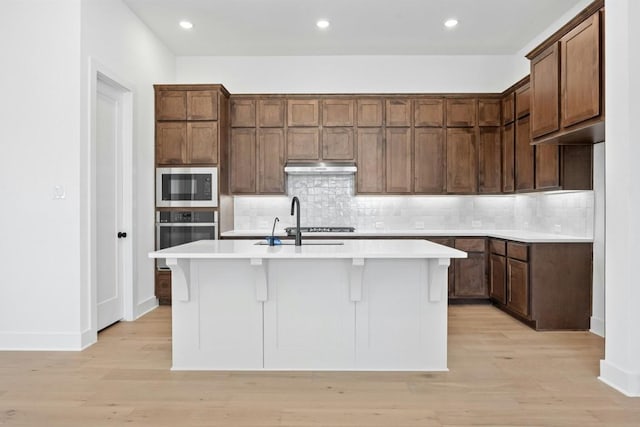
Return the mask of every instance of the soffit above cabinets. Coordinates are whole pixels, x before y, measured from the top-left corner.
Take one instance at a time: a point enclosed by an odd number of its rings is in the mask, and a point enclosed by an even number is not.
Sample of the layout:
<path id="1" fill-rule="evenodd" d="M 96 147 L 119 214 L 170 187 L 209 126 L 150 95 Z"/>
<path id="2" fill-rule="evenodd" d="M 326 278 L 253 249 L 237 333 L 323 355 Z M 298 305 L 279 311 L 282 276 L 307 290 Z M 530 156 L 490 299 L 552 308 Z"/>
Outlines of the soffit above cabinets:
<path id="1" fill-rule="evenodd" d="M 585 0 L 232 0 L 123 0 L 133 12 L 178 56 L 246 56 L 387 55 L 429 55 L 450 54 L 507 55 L 514 54 L 573 7 L 585 4 Z M 331 23 L 329 29 L 321 30 L 315 26 L 318 19 L 327 19 Z M 450 18 L 458 19 L 459 25 L 453 29 L 444 28 L 444 21 Z M 180 20 L 190 20 L 195 26 L 190 30 L 184 30 L 179 25 Z"/>

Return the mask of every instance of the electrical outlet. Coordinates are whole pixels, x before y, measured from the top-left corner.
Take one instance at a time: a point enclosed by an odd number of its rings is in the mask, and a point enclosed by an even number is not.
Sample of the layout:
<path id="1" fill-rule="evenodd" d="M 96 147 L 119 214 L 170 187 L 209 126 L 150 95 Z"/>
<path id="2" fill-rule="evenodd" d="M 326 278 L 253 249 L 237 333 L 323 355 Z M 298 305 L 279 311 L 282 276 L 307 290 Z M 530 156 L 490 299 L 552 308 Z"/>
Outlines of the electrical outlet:
<path id="1" fill-rule="evenodd" d="M 375 228 L 378 229 L 383 229 L 384 227 L 384 223 L 381 221 L 376 221 L 375 224 Z"/>
<path id="2" fill-rule="evenodd" d="M 416 221 L 415 224 L 415 229 L 424 229 L 424 222 L 422 221 Z"/>
<path id="3" fill-rule="evenodd" d="M 561 233 L 561 225 L 559 224 L 555 224 L 553 228 L 555 234 L 556 233 Z"/>
<path id="4" fill-rule="evenodd" d="M 475 228 L 480 228 L 482 226 L 482 222 L 479 220 L 472 220 L 472 227 Z"/>
<path id="5" fill-rule="evenodd" d="M 258 224 L 258 228 L 262 230 L 263 229 L 267 229 L 269 228 L 269 224 L 268 222 L 263 220 L 259 220 Z"/>

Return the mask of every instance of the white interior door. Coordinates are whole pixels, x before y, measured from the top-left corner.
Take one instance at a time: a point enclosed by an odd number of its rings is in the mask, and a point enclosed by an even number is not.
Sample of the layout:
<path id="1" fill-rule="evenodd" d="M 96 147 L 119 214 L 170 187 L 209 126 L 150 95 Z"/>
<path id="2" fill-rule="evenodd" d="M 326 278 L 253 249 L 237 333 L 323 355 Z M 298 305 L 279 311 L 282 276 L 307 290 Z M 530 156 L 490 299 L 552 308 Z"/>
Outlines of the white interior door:
<path id="1" fill-rule="evenodd" d="M 122 241 L 127 238 L 123 225 L 123 187 L 122 182 L 123 122 L 122 118 L 123 104 L 123 91 L 98 78 L 97 83 L 96 110 L 96 224 L 96 255 L 95 260 L 97 304 L 97 330 L 102 329 L 122 319 L 124 315 Z"/>

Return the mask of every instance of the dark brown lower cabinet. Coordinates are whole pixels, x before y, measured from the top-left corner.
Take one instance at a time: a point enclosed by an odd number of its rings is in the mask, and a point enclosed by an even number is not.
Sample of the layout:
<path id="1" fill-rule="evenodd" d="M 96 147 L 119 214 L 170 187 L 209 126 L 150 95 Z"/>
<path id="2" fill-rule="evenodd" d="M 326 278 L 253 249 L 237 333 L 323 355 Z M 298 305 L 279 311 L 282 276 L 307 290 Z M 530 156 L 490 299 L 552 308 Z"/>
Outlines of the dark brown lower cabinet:
<path id="1" fill-rule="evenodd" d="M 468 299 L 482 298 L 486 299 L 489 296 L 487 283 L 486 270 L 487 261 L 486 254 L 486 239 L 482 238 L 455 238 L 455 248 L 467 252 L 467 258 L 459 259 L 454 259 L 454 291 L 452 297 Z"/>
<path id="2" fill-rule="evenodd" d="M 495 253 L 491 253 L 491 298 L 495 305 L 537 330 L 587 330 L 590 326 L 592 279 L 592 243 L 523 243 L 506 241 L 506 257 Z M 501 295 L 500 285 L 504 274 L 506 286 L 506 300 Z M 503 266 L 503 258 L 506 262 L 506 267 Z"/>
<path id="3" fill-rule="evenodd" d="M 159 301 L 159 305 L 171 305 L 171 271 L 156 271 L 155 284 L 155 294 Z"/>
<path id="4" fill-rule="evenodd" d="M 490 256 L 490 298 L 505 305 L 506 302 L 506 257 L 502 255 L 492 253 Z"/>

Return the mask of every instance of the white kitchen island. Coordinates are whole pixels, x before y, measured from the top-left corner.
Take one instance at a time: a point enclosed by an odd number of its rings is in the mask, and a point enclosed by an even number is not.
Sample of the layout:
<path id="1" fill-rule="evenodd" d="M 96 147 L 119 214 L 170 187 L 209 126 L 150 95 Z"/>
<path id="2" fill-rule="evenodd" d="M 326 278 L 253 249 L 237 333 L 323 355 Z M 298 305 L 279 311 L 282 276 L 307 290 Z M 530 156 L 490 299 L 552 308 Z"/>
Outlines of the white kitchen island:
<path id="1" fill-rule="evenodd" d="M 172 272 L 172 341 L 174 370 L 402 370 L 435 371 L 447 370 L 447 269 L 451 258 L 465 258 L 464 252 L 423 240 L 377 240 L 303 241 L 303 246 L 284 245 L 276 246 L 261 245 L 255 240 L 203 240 L 150 253 L 151 258 L 165 258 Z"/>

